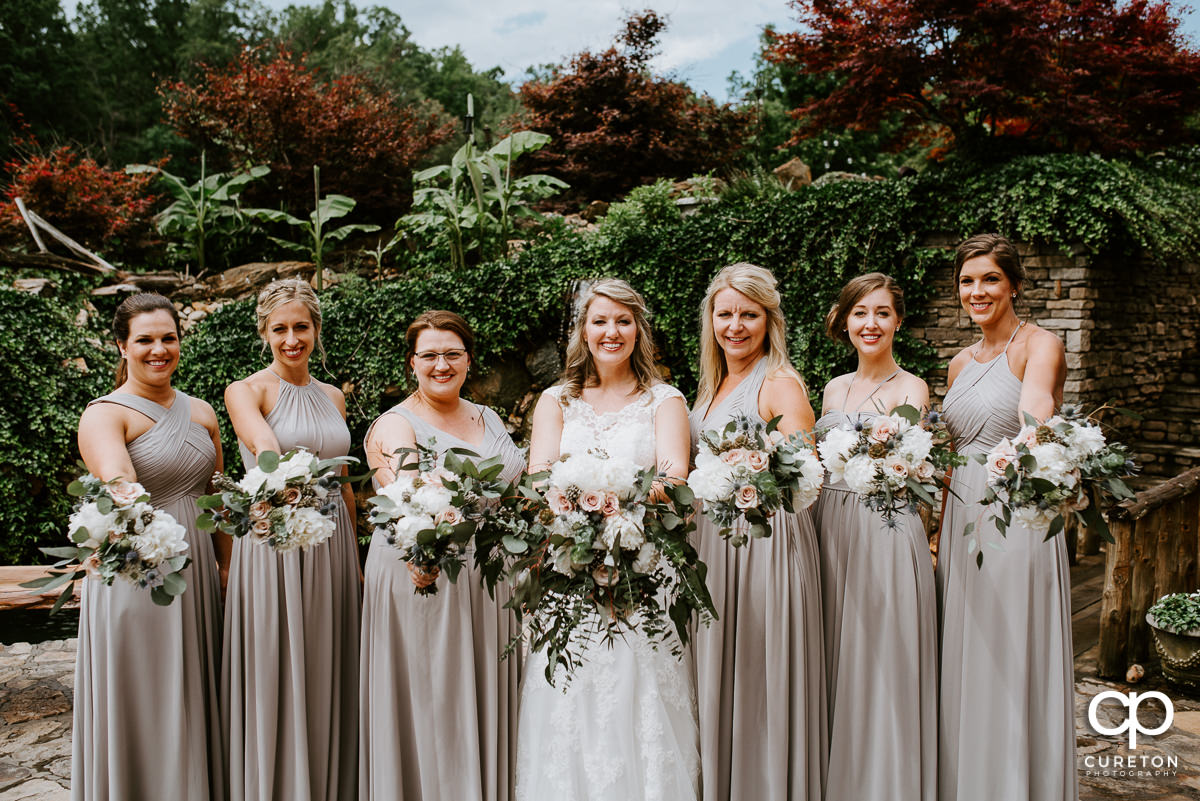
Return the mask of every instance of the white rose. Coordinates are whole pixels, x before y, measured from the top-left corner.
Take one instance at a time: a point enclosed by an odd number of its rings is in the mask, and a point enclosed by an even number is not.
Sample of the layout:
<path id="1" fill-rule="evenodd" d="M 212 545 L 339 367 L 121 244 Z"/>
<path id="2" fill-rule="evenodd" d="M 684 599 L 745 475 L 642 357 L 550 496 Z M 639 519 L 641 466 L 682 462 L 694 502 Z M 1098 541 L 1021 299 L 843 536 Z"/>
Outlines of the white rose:
<path id="1" fill-rule="evenodd" d="M 314 455 L 303 449 L 301 449 L 288 458 L 280 461 L 275 473 L 280 474 L 285 482 L 297 478 L 301 479 L 306 483 L 312 480 L 313 476 L 312 472 Z"/>
<path id="2" fill-rule="evenodd" d="M 876 478 L 877 468 L 874 460 L 862 453 L 853 457 L 845 463 L 843 473 L 845 482 L 851 490 L 861 495 L 869 494 L 873 488 L 873 484 Z"/>
<path id="3" fill-rule="evenodd" d="M 184 553 L 189 549 L 186 539 L 186 529 L 169 514 L 160 510 L 155 510 L 152 521 L 142 527 L 141 532 L 132 536 L 131 541 L 142 560 L 152 565 L 157 565 L 162 561 Z"/>
<path id="4" fill-rule="evenodd" d="M 1102 450 L 1106 444 L 1104 435 L 1099 427 L 1088 425 L 1074 426 L 1068 439 L 1067 453 L 1070 459 L 1077 462 Z"/>
<path id="5" fill-rule="evenodd" d="M 433 516 L 424 514 L 411 514 L 400 517 L 392 523 L 395 546 L 407 552 L 415 546 L 417 532 L 434 527 Z"/>
<path id="6" fill-rule="evenodd" d="M 70 534 L 82 527 L 88 531 L 88 540 L 81 544 L 85 547 L 96 548 L 107 539 L 110 531 L 114 529 L 117 523 L 118 516 L 115 511 L 105 514 L 100 513 L 96 503 L 91 502 L 84 505 L 76 512 L 69 517 Z"/>
<path id="7" fill-rule="evenodd" d="M 551 549 L 551 561 L 554 570 L 567 577 L 574 577 L 576 571 L 573 563 L 570 557 L 570 551 L 569 547 L 563 546 L 557 546 Z"/>
<path id="8" fill-rule="evenodd" d="M 909 473 L 909 466 L 906 460 L 897 454 L 891 454 L 883 460 L 883 474 L 886 482 L 894 489 L 899 489 L 906 486 Z"/>
<path id="9" fill-rule="evenodd" d="M 818 446 L 818 451 L 823 462 L 832 470 L 833 463 L 843 461 L 848 457 L 850 451 L 857 443 L 860 435 L 855 431 L 842 428 L 834 428 L 829 431 Z"/>
<path id="10" fill-rule="evenodd" d="M 624 511 L 620 514 L 609 519 L 620 521 L 618 526 L 620 548 L 631 550 L 640 548 L 645 542 L 643 523 L 644 510 L 640 508 Z"/>
<path id="11" fill-rule="evenodd" d="M 917 426 L 912 426 L 903 433 L 898 450 L 909 461 L 914 463 L 922 461 L 928 457 L 933 441 L 931 433 Z"/>
<path id="12" fill-rule="evenodd" d="M 443 487 L 435 484 L 425 484 L 415 490 L 412 494 L 412 504 L 429 515 L 436 515 L 451 505 L 453 496 L 451 492 Z"/>
<path id="13" fill-rule="evenodd" d="M 1067 457 L 1066 449 L 1061 444 L 1052 442 L 1034 445 L 1028 449 L 1037 461 L 1037 468 L 1034 472 L 1034 476 L 1046 479 L 1058 485 L 1074 486 L 1075 480 L 1071 473 L 1073 467 Z"/>
<path id="14" fill-rule="evenodd" d="M 395 480 L 379 490 L 378 494 L 388 498 L 397 504 L 406 504 L 414 491 L 414 484 L 412 474 L 403 471 L 397 475 Z"/>
<path id="15" fill-rule="evenodd" d="M 1057 510 L 1049 509 L 1042 509 L 1036 506 L 1017 507 L 1012 512 L 1014 521 L 1024 527 L 1044 536 L 1047 532 L 1052 521 L 1058 514 Z"/>
<path id="16" fill-rule="evenodd" d="M 146 494 L 146 491 L 140 483 L 134 482 L 120 481 L 108 487 L 108 493 L 116 506 L 126 506 L 131 504 L 141 496 Z"/>
<path id="17" fill-rule="evenodd" d="M 637 556 L 632 566 L 634 571 L 641 574 L 651 574 L 659 562 L 660 554 L 657 548 L 653 543 L 645 542 L 640 548 Z"/>
<path id="18" fill-rule="evenodd" d="M 728 499 L 734 489 L 733 470 L 718 459 L 711 457 L 714 461 L 705 463 L 703 468 L 698 465 L 697 470 L 688 475 L 687 484 L 699 499 L 711 502 L 718 502 Z"/>

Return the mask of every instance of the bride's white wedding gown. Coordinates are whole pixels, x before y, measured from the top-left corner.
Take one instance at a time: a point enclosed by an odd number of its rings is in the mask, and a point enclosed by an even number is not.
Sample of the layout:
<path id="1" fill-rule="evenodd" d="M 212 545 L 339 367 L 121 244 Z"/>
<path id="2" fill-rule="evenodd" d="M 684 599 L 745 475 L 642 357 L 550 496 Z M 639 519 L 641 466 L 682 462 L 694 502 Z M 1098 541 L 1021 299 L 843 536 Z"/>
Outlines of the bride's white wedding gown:
<path id="1" fill-rule="evenodd" d="M 606 799 L 658 801 L 695 800 L 699 789 L 699 750 L 695 692 L 690 650 L 678 659 L 665 644 L 656 649 L 636 630 L 608 645 L 598 642 L 588 648 L 569 685 L 558 675 L 554 687 L 545 681 L 546 657 L 532 652 L 526 664 L 519 715 L 516 793 L 518 801 L 588 801 Z M 682 394 L 661 383 L 621 410 L 600 415 L 582 399 L 568 399 L 564 406 L 560 454 L 581 453 L 597 449 L 647 467 L 656 464 L 654 419 L 661 402 Z M 545 391 L 557 400 L 562 398 L 562 386 Z"/>

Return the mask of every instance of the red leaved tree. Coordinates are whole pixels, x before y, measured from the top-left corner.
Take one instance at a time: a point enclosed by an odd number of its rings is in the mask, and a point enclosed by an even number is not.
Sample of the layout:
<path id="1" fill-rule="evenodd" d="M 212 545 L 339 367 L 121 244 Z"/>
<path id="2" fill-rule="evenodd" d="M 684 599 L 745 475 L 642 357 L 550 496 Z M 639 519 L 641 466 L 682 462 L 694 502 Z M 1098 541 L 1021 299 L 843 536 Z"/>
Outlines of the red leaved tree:
<path id="1" fill-rule="evenodd" d="M 803 30 L 784 34 L 769 32 L 768 59 L 807 73 L 837 79 L 830 93 L 812 97 L 792 113 L 799 122 L 793 142 L 834 126 L 875 131 L 883 120 L 901 120 L 894 143 L 901 146 L 925 139 L 975 155 L 1015 150 L 1067 150 L 1110 154 L 1196 140 L 1187 119 L 1200 102 L 1200 53 L 1185 46 L 1168 2 L 1100 0 L 791 0 Z"/>
<path id="2" fill-rule="evenodd" d="M 306 214 L 313 202 L 313 165 L 321 166 L 321 192 L 350 195 L 366 214 L 393 218 L 407 209 L 411 198 L 411 168 L 429 149 L 452 136 L 453 124 L 437 111 L 402 105 L 390 92 L 362 75 L 348 74 L 326 80 L 285 49 L 245 48 L 233 62 L 224 68 L 203 67 L 196 79 L 167 83 L 160 87 L 167 119 L 183 137 L 213 156 L 224 156 L 225 167 L 267 164 L 272 174 L 248 191 L 257 205 L 284 206 Z"/>
<path id="3" fill-rule="evenodd" d="M 564 197 L 575 200 L 615 199 L 635 187 L 662 177 L 684 177 L 722 167 L 737 156 L 746 139 L 750 117 L 725 105 L 718 106 L 707 96 L 696 97 L 685 84 L 652 75 L 647 68 L 665 21 L 651 10 L 628 17 L 616 44 L 601 53 L 581 52 L 545 79 L 529 81 L 520 88 L 520 99 L 526 112 L 516 127 L 548 133 L 553 139 L 544 149 L 525 157 L 530 171 L 551 174 L 567 182 L 572 188 Z"/>

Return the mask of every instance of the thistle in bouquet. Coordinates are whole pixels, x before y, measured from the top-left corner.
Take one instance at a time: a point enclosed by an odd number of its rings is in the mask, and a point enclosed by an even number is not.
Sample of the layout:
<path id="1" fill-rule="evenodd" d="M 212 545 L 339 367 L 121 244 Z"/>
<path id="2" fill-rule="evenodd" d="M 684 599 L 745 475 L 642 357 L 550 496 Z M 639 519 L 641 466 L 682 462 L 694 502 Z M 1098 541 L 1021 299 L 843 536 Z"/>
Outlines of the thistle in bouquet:
<path id="1" fill-rule="evenodd" d="M 500 540 L 508 556 L 513 595 L 509 605 L 523 622 L 530 649 L 547 653 L 546 680 L 553 684 L 558 670 L 568 683 L 585 650 L 595 641 L 611 644 L 614 638 L 636 629 L 645 634 L 656 647 L 667 642 L 676 656 L 688 640 L 688 624 L 694 614 L 707 623 L 716 614 L 705 583 L 706 569 L 690 542 L 693 494 L 686 485 L 673 483 L 666 475 L 600 452 L 563 456 L 548 472 L 530 476 L 497 509 L 494 523 L 507 531 Z M 672 623 L 678 639 L 669 638 Z"/>
<path id="2" fill-rule="evenodd" d="M 1124 480 L 1136 472 L 1137 467 L 1124 444 L 1107 440 L 1098 421 L 1099 413 L 1113 407 L 1103 406 L 1088 416 L 1077 406 L 1068 405 L 1041 424 L 1027 412 L 1024 416 L 1025 424 L 1014 437 L 1001 439 L 987 454 L 977 454 L 974 458 L 988 468 L 988 485 L 980 504 L 995 508 L 990 517 L 1002 537 L 1013 523 L 1043 534 L 1046 541 L 1064 530 L 1066 516 L 1073 514 L 1081 526 L 1094 528 L 1110 543 L 1113 539 L 1100 508 L 1103 502 L 1130 499 L 1135 496 Z M 970 538 L 969 551 L 978 550 L 973 523 L 968 523 L 963 533 Z M 976 556 L 977 565 L 982 565 L 983 554 L 980 548 Z M 1124 410 L 1113 409 L 1121 414 L 1136 416 Z"/>
<path id="3" fill-rule="evenodd" d="M 272 451 L 263 451 L 241 480 L 237 481 L 222 473 L 215 473 L 211 481 L 218 493 L 201 497 L 197 505 L 204 510 L 196 523 L 201 530 L 218 529 L 235 537 L 249 536 L 253 541 L 268 545 L 281 553 L 299 549 L 306 551 L 327 541 L 336 529 L 336 512 L 342 484 L 364 480 L 366 476 L 342 477 L 342 467 L 359 461 L 349 456 L 321 460 L 304 448 L 289 450 L 282 456 Z"/>
<path id="4" fill-rule="evenodd" d="M 744 545 L 750 538 L 770 537 L 771 532 L 770 517 L 782 508 L 789 512 L 806 509 L 817 499 L 824 480 L 825 470 L 814 448 L 805 441 L 799 431 L 786 438 L 777 429 L 780 416 L 764 424 L 739 414 L 721 430 L 707 430 L 700 435 L 695 470 L 689 475 L 687 484 L 703 506 L 703 512 L 719 529 L 719 534 L 736 546 Z"/>
<path id="5" fill-rule="evenodd" d="M 490 503 L 501 497 L 506 487 L 498 478 L 504 466 L 500 457 L 483 458 L 468 449 L 454 448 L 446 452 L 439 466 L 435 450 L 419 445 L 415 449 L 405 448 L 396 451 L 400 458 L 416 457 L 401 464 L 395 479 L 370 500 L 372 506 L 371 521 L 407 564 L 416 594 L 427 596 L 437 594 L 436 580 L 443 570 L 451 583 L 455 583 L 464 564 L 464 555 L 479 526 L 485 521 Z"/>
<path id="6" fill-rule="evenodd" d="M 945 474 L 949 468 L 966 463 L 965 457 L 953 451 L 945 427 L 935 411 L 923 417 L 915 407 L 905 404 L 892 409 L 889 413 L 858 420 L 852 429 L 837 427 L 824 432 L 818 450 L 829 472 L 831 482 L 844 481 L 869 509 L 880 514 L 890 528 L 898 527 L 898 514 L 917 512 L 921 502 L 933 507 L 935 493 L 940 489 L 948 490 Z"/>
<path id="7" fill-rule="evenodd" d="M 66 585 L 50 611 L 56 613 L 72 594 L 74 580 L 90 575 L 111 586 L 117 577 L 148 590 L 154 603 L 165 606 L 186 590 L 186 582 L 181 573 L 190 562 L 185 529 L 167 512 L 153 508 L 149 502 L 150 497 L 141 484 L 117 479 L 106 482 L 87 472 L 69 485 L 67 492 L 78 499 L 69 521 L 69 536 L 72 546 L 40 549 L 62 560 L 53 566 L 67 571 L 23 583 L 23 587 L 46 590 Z"/>

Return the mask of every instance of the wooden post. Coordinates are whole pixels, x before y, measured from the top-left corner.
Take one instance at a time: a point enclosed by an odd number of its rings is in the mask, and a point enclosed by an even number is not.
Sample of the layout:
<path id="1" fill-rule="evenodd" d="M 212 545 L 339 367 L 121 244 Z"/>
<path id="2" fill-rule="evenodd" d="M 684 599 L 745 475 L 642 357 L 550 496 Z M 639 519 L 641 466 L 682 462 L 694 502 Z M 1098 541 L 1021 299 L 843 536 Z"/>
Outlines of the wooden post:
<path id="1" fill-rule="evenodd" d="M 1193 492 L 1182 501 L 1179 510 L 1179 572 L 1182 589 L 1190 592 L 1200 589 L 1198 585 L 1197 567 L 1200 562 L 1200 492 Z"/>
<path id="2" fill-rule="evenodd" d="M 1129 661 L 1138 662 L 1145 660 L 1150 654 L 1150 631 L 1145 616 L 1156 599 L 1155 592 L 1156 586 L 1155 569 L 1157 564 L 1158 536 L 1163 521 L 1160 507 L 1134 523 L 1129 638 L 1126 654 Z"/>
<path id="3" fill-rule="evenodd" d="M 1105 566 L 1105 584 L 1102 596 L 1098 663 L 1097 667 L 1099 676 L 1106 678 L 1123 678 L 1128 665 L 1126 661 L 1126 645 L 1128 640 L 1130 619 L 1130 587 L 1132 552 L 1133 523 L 1125 518 L 1111 521 L 1110 529 L 1115 541 L 1107 546 Z"/>

